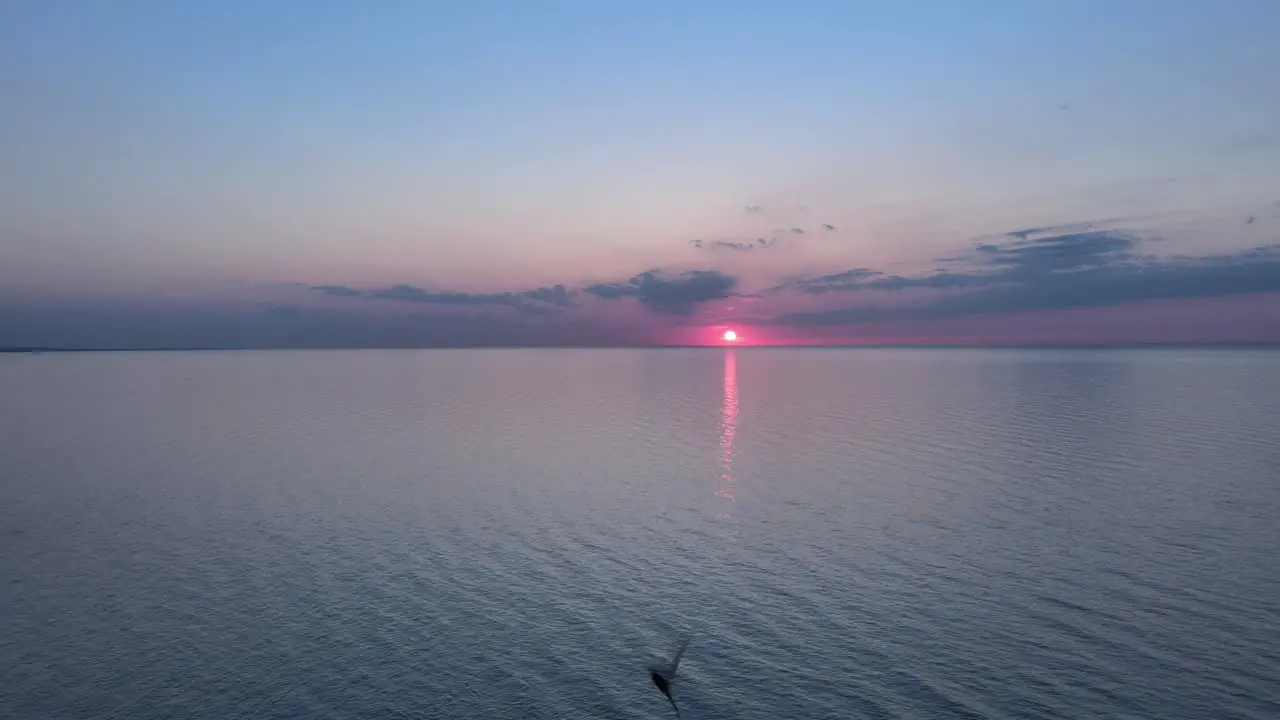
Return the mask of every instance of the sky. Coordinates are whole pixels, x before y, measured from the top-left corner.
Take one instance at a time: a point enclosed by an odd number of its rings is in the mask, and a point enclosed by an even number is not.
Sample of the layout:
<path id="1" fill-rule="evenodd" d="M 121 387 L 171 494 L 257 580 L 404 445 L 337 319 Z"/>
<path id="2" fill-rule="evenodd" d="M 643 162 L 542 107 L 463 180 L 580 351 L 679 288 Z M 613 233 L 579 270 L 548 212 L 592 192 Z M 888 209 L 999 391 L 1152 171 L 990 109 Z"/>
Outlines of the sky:
<path id="1" fill-rule="evenodd" d="M 466 2 L 60 0 L 0 4 L 0 346 L 109 347 L 377 347 L 714 344 L 732 327 L 742 344 L 1280 342 L 1280 42 L 1280 4 L 1271 0 L 966 2 L 470 0 Z"/>

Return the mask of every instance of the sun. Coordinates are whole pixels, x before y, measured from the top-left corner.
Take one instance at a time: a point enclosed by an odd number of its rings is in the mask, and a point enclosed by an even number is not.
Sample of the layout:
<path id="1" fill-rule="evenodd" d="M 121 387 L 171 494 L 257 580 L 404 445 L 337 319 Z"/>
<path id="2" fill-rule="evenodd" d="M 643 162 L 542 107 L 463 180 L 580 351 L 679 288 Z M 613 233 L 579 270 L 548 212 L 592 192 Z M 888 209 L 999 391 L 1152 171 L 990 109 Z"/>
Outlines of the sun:
<path id="1" fill-rule="evenodd" d="M 727 342 L 735 342 L 738 338 L 737 333 L 733 330 L 726 330 L 722 336 L 723 340 Z"/>

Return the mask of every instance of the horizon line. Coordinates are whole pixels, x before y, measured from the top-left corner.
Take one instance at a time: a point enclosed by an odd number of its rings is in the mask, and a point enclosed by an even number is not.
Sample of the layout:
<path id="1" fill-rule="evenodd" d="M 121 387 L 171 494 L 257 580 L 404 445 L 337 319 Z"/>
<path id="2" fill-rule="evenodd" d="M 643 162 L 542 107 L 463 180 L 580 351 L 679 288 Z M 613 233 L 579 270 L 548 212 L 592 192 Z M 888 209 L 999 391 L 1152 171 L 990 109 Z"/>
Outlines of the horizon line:
<path id="1" fill-rule="evenodd" d="M 509 344 L 443 345 L 386 345 L 330 346 L 279 345 L 155 347 L 78 347 L 16 346 L 0 347 L 0 354 L 171 352 L 323 351 L 385 351 L 390 350 L 413 351 L 436 350 L 660 350 L 695 349 L 715 350 L 736 349 L 789 350 L 802 349 L 820 350 L 841 349 L 891 349 L 946 350 L 950 349 L 1007 350 L 1049 349 L 1060 350 L 1207 349 L 1257 349 L 1280 350 L 1280 341 L 1237 342 L 1231 341 L 1184 342 L 1172 341 L 1134 342 L 991 343 L 834 343 L 812 344 L 665 344 L 641 345 L 611 344 L 557 344 L 531 345 Z"/>

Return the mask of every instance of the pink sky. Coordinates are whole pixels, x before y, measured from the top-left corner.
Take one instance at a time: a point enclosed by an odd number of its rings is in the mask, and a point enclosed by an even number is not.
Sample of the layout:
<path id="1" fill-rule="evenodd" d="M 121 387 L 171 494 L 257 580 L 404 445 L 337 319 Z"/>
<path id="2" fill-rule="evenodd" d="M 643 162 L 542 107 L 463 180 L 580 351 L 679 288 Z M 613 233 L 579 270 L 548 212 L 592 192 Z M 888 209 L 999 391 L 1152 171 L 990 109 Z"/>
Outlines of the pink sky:
<path id="1" fill-rule="evenodd" d="M 1280 97 L 1266 68 L 1280 66 L 1276 7 L 1180 4 L 1154 18 L 1136 7 L 1109 7 L 1105 23 L 1081 3 L 988 12 L 832 3 L 804 14 L 777 7 L 681 10 L 584 3 L 554 12 L 514 5 L 495 16 L 462 4 L 444 12 L 405 5 L 374 15 L 335 5 L 298 14 L 271 3 L 121 9 L 86 3 L 19 3 L 1 25 L 0 228 L 0 345 L 694 344 L 733 324 L 748 343 L 1277 340 L 1274 293 L 1280 292 Z"/>

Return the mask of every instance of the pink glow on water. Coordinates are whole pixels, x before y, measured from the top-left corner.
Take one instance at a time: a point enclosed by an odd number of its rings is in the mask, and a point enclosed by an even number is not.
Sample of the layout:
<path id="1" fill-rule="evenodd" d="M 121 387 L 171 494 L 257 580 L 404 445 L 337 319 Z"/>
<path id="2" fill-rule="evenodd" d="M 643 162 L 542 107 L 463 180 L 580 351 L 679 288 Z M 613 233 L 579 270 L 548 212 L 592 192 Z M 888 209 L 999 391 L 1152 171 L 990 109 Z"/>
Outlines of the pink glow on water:
<path id="1" fill-rule="evenodd" d="M 737 502 L 733 491 L 734 479 L 732 471 L 735 454 L 734 444 L 738 420 L 738 389 L 735 352 L 730 349 L 725 352 L 723 375 L 723 398 L 721 415 L 716 496 L 725 501 L 725 508 L 715 516 L 721 519 L 732 519 L 732 505 Z"/>

